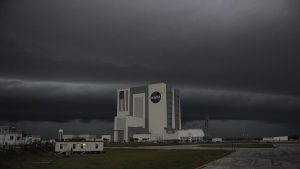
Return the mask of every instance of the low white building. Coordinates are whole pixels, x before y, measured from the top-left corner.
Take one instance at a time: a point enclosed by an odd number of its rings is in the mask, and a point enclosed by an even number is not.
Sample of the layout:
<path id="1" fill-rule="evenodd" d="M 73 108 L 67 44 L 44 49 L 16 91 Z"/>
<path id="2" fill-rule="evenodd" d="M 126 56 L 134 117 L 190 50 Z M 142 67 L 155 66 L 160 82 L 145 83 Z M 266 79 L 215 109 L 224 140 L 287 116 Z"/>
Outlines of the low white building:
<path id="1" fill-rule="evenodd" d="M 277 142 L 284 141 L 288 141 L 288 136 L 278 136 L 276 137 L 264 137 L 262 140 L 262 141 L 267 142 Z"/>
<path id="2" fill-rule="evenodd" d="M 222 142 L 222 138 L 212 138 L 212 141 L 213 143 Z"/>
<path id="3" fill-rule="evenodd" d="M 198 142 L 203 141 L 203 138 L 205 135 L 202 129 L 187 129 L 183 130 L 174 130 L 174 132 L 172 133 L 165 133 L 163 136 L 163 140 L 168 141 L 176 141 L 185 143 L 188 142 Z"/>
<path id="4" fill-rule="evenodd" d="M 98 140 L 94 141 L 77 141 L 73 140 L 67 141 L 57 140 L 55 144 L 55 152 L 58 153 L 76 152 L 80 153 L 85 152 L 96 152 L 100 153 L 103 152 L 103 141 Z"/>
<path id="5" fill-rule="evenodd" d="M 188 129 L 186 130 L 178 130 L 179 136 L 181 142 L 199 142 L 203 140 L 204 134 L 203 130 L 201 129 Z"/>
<path id="6" fill-rule="evenodd" d="M 263 140 L 261 141 L 268 142 L 272 142 L 273 141 L 273 137 L 265 137 L 261 139 Z"/>

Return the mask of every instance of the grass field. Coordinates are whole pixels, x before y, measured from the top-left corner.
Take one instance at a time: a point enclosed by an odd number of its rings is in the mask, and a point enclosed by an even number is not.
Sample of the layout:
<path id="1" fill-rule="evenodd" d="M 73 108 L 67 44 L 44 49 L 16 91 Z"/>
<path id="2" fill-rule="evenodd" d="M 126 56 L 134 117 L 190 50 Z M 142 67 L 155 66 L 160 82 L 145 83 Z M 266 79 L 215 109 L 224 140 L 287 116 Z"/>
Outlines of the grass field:
<path id="1" fill-rule="evenodd" d="M 274 148 L 273 144 L 269 143 L 214 143 L 212 144 L 202 144 L 197 146 L 202 147 L 220 148 Z"/>
<path id="2" fill-rule="evenodd" d="M 138 143 L 124 143 L 120 144 L 114 143 L 104 143 L 104 147 L 139 147 L 143 146 L 141 147 L 150 146 L 168 146 L 179 145 L 183 145 L 179 143 L 175 144 L 177 143 L 154 143 L 148 142 L 140 143 L 136 142 Z M 186 145 L 185 143 L 184 145 Z"/>
<path id="3" fill-rule="evenodd" d="M 222 150 L 128 150 L 108 149 L 105 154 L 96 154 L 74 155 L 70 157 L 65 157 L 62 155 L 56 155 L 52 153 L 47 153 L 27 151 L 23 151 L 4 153 L 0 153 L 0 168 L 3 169 L 53 169 L 100 169 L 162 169 L 193 169 L 206 163 L 222 157 L 230 153 L 230 151 Z"/>

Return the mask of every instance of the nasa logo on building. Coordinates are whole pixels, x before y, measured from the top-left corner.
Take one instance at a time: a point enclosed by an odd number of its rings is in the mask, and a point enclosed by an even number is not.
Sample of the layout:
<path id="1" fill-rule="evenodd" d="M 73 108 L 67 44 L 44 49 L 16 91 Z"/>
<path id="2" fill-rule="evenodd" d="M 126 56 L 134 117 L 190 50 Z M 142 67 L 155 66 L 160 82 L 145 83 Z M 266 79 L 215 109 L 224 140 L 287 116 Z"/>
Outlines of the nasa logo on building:
<path id="1" fill-rule="evenodd" d="M 156 91 L 152 93 L 151 96 L 151 101 L 154 103 L 158 103 L 161 99 L 161 94 L 158 92 Z"/>

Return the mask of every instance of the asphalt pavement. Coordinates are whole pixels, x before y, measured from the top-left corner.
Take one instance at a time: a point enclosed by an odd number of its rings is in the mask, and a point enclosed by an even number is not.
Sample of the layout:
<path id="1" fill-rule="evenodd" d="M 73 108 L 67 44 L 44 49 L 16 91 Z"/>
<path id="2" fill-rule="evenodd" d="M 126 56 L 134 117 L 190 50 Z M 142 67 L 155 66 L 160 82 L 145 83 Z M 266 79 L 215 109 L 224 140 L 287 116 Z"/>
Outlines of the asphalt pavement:
<path id="1" fill-rule="evenodd" d="M 275 148 L 255 148 L 239 149 L 235 152 L 219 160 L 212 162 L 201 168 L 208 169 L 300 169 L 300 144 L 277 144 Z"/>

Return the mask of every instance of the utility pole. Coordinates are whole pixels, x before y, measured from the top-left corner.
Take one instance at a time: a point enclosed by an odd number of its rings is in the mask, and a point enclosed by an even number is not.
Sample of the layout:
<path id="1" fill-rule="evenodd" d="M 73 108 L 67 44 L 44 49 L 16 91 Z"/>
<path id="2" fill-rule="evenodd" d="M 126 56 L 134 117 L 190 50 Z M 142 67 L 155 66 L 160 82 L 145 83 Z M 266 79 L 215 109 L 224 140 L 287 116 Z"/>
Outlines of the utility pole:
<path id="1" fill-rule="evenodd" d="M 208 134 L 208 125 L 209 117 L 207 115 L 205 118 L 205 127 L 204 125 L 205 134 Z"/>

